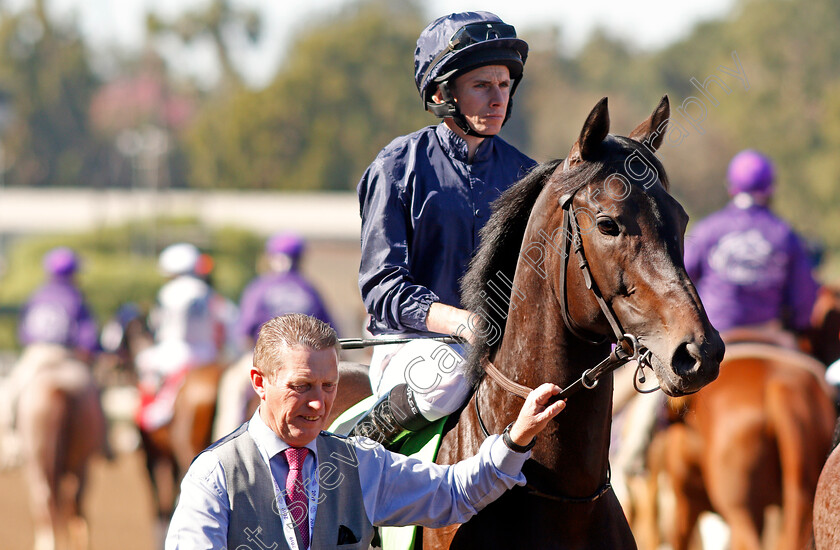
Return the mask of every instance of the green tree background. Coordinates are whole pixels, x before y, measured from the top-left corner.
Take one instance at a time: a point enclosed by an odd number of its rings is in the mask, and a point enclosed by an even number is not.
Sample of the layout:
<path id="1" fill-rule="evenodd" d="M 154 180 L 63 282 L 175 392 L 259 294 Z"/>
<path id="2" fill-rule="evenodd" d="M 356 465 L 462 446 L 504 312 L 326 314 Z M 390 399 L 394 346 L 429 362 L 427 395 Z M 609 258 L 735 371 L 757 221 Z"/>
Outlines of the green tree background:
<path id="1" fill-rule="evenodd" d="M 220 0 L 168 23 L 150 13 L 148 47 L 139 55 L 113 54 L 111 64 L 101 62 L 106 53 L 91 48 L 70 22 L 49 19 L 42 0 L 34 0 L 21 11 L 0 11 L 0 89 L 13 105 L 14 118 L 3 139 L 6 151 L 5 184 L 20 186 L 57 186 L 130 187 L 132 172 L 119 138 L 127 132 L 153 126 L 165 131 L 171 144 L 161 171 L 161 185 L 205 189 L 231 189 L 352 191 L 366 166 L 390 139 L 437 121 L 422 109 L 413 81 L 413 52 L 417 35 L 429 19 L 419 1 L 359 0 L 338 13 L 313 20 L 299 33 L 271 82 L 258 90 L 243 84 L 228 36 L 236 35 L 259 41 L 261 28 L 258 15 Z M 775 159 L 778 171 L 777 210 L 810 239 L 825 247 L 828 259 L 820 271 L 825 281 L 840 275 L 840 232 L 838 228 L 840 161 L 840 3 L 833 0 L 740 0 L 726 18 L 700 23 L 680 41 L 655 51 L 640 51 L 599 29 L 578 52 L 562 51 L 561 31 L 551 27 L 518 29 L 533 47 L 504 137 L 541 162 L 566 155 L 591 107 L 603 96 L 609 96 L 613 132 L 627 134 L 667 92 L 675 109 L 692 97 L 704 99 L 690 81 L 719 76 L 729 91 L 710 85 L 719 105 L 708 104 L 702 134 L 691 127 L 682 143 L 660 151 L 675 193 L 695 220 L 726 203 L 725 172 L 731 156 L 745 147 L 759 148 Z M 163 37 L 189 44 L 209 39 L 218 57 L 223 78 L 210 89 L 175 72 L 155 46 Z M 91 245 L 105 271 L 129 270 L 132 246 L 116 234 Z M 47 240 L 31 245 L 29 275 L 8 274 L 0 283 L 3 302 L 18 300 L 34 283 L 38 255 L 49 244 Z M 155 102 L 132 102 L 113 92 L 117 82 L 136 82 L 142 78 L 158 86 Z M 720 70 L 722 65 L 734 69 L 736 54 L 749 81 L 749 88 Z M 127 299 L 148 292 L 123 281 L 110 285 Z M 233 277 L 229 293 L 235 297 L 245 277 Z M 131 273 L 153 273 L 149 258 Z M 237 257 L 250 267 L 253 258 Z M 98 306 L 104 314 L 112 304 Z"/>

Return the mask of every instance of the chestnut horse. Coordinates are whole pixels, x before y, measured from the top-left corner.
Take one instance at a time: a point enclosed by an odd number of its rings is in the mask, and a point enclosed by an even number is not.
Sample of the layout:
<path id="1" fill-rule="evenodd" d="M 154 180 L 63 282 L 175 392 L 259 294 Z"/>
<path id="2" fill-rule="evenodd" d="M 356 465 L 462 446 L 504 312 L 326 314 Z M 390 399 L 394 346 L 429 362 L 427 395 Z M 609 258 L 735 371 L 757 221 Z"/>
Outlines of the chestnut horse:
<path id="1" fill-rule="evenodd" d="M 818 475 L 827 451 L 834 416 L 831 404 L 833 390 L 824 383 L 825 365 L 840 357 L 840 294 L 835 288 L 822 287 L 818 295 L 811 318 L 811 327 L 799 344 L 822 362 L 794 351 L 761 343 L 763 334 L 740 330 L 741 342 L 731 342 L 738 330 L 726 334 L 727 352 L 718 380 L 698 395 L 671 404 L 675 424 L 656 437 L 649 450 L 649 485 L 640 501 L 640 509 L 652 516 L 639 518 L 637 536 L 644 539 L 649 548 L 657 548 L 659 535 L 655 515 L 659 473 L 667 471 L 675 493 L 674 528 L 669 534 L 674 549 L 686 548 L 699 515 L 705 511 L 716 511 L 730 524 L 732 548 L 758 548 L 761 539 L 776 536 L 779 548 L 801 549 L 810 538 L 811 510 Z M 782 505 L 781 533 L 764 534 L 765 508 L 771 504 Z"/>
<path id="2" fill-rule="evenodd" d="M 665 440 L 652 445 L 652 453 L 662 453 L 651 457 L 651 494 L 655 494 L 659 464 L 668 473 L 674 492 L 674 529 L 671 534 L 673 550 L 686 550 L 700 512 L 711 511 L 718 513 L 731 529 L 732 550 L 761 549 L 764 535 L 766 507 L 781 505 L 782 517 L 776 548 L 795 550 L 805 548 L 811 537 L 812 506 L 818 477 L 829 448 L 835 415 L 833 401 L 819 372 L 821 364 L 803 354 L 763 344 L 729 344 L 718 380 L 696 396 L 686 399 L 682 405 L 681 420 L 656 437 Z"/>
<path id="3" fill-rule="evenodd" d="M 88 545 L 88 531 L 81 507 L 90 458 L 104 450 L 105 436 L 105 422 L 99 399 L 99 390 L 87 365 L 75 359 L 65 349 L 52 345 L 41 345 L 28 348 L 25 352 L 32 359 L 36 353 L 43 360 L 35 362 L 40 365 L 21 390 L 17 408 L 18 427 L 21 438 L 24 467 L 30 493 L 30 500 L 35 531 L 35 548 L 39 550 L 64 549 L 86 549 Z"/>
<path id="4" fill-rule="evenodd" d="M 823 467 L 819 477 L 814 498 L 813 517 L 814 542 L 817 550 L 828 550 L 840 547 L 840 451 L 837 446 L 840 439 L 840 422 L 835 427 L 833 449 Z M 811 334 L 812 352 L 828 365 L 840 358 L 840 290 L 834 285 L 821 288 L 812 315 L 812 324 L 814 328 Z"/>
<path id="5" fill-rule="evenodd" d="M 825 365 L 840 357 L 840 296 L 836 288 L 824 287 L 819 291 L 803 346 L 822 362 L 783 348 L 754 343 L 729 344 L 719 379 L 701 393 L 679 404 L 681 421 L 658 436 L 650 451 L 651 472 L 649 498 L 657 492 L 658 471 L 663 470 L 669 474 L 676 500 L 672 546 L 677 550 L 686 548 L 700 512 L 711 511 L 719 513 L 731 528 L 731 545 L 734 550 L 759 548 L 764 534 L 765 508 L 773 504 L 782 506 L 782 520 L 777 546 L 781 549 L 802 549 L 811 538 L 812 510 L 825 511 L 826 506 L 814 505 L 818 477 L 829 448 L 835 415 L 833 404 L 834 391 L 824 383 Z M 657 535 L 653 526 L 647 525 L 644 532 L 655 548 Z M 815 530 L 826 521 L 814 517 Z M 656 509 L 649 501 L 646 509 Z"/>
<path id="6" fill-rule="evenodd" d="M 482 233 L 482 244 L 463 283 L 466 308 L 476 313 L 478 337 L 468 361 L 468 374 L 479 385 L 456 425 L 442 440 L 438 463 L 451 464 L 476 453 L 487 432 L 499 434 L 517 415 L 523 401 L 507 389 L 512 383 L 533 388 L 546 381 L 574 389 L 589 387 L 569 397 L 566 410 L 541 433 L 524 470 L 528 485 L 512 489 L 465 524 L 423 532 L 423 548 L 628 549 L 637 546 L 611 485 L 608 460 L 613 384 L 611 370 L 597 381 L 601 360 L 611 354 L 611 339 L 642 353 L 643 363 L 653 368 L 664 392 L 677 396 L 693 393 L 716 378 L 725 346 L 709 321 L 683 266 L 682 253 L 687 214 L 668 192 L 668 179 L 655 153 L 664 139 L 670 110 L 666 95 L 651 116 L 626 137 L 609 135 L 609 117 L 606 97 L 593 108 L 566 160 L 543 164 L 503 194 L 494 205 L 494 213 Z"/>
<path id="7" fill-rule="evenodd" d="M 821 472 L 818 480 L 814 502 L 813 516 L 814 541 L 816 550 L 832 550 L 840 547 L 840 447 L 837 446 L 840 439 L 840 423 L 838 423 L 833 443 L 834 447 Z"/>

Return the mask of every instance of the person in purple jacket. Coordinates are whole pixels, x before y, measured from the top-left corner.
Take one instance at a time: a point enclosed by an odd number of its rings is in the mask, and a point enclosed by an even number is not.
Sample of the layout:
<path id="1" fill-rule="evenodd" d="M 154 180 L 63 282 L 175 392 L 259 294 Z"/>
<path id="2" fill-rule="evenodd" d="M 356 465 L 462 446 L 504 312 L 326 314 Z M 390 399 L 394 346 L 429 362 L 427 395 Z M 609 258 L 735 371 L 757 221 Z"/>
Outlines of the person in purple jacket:
<path id="1" fill-rule="evenodd" d="M 17 398 L 23 386 L 39 372 L 69 360 L 76 360 L 90 366 L 98 349 L 98 332 L 97 325 L 75 280 L 75 275 L 79 267 L 79 260 L 75 252 L 68 248 L 61 247 L 50 251 L 43 257 L 43 267 L 48 280 L 32 294 L 21 310 L 18 327 L 18 338 L 24 349 L 8 378 L 5 387 L 5 398 L 0 398 L 0 437 L 7 442 L 14 427 Z"/>
<path id="2" fill-rule="evenodd" d="M 265 247 L 265 260 L 269 271 L 258 277 L 248 284 L 242 294 L 240 302 L 240 313 L 236 328 L 236 332 L 244 348 L 248 350 L 252 349 L 262 324 L 275 317 L 288 313 L 303 313 L 321 320 L 336 328 L 319 293 L 303 276 L 299 270 L 300 261 L 305 249 L 305 243 L 302 237 L 292 232 L 285 232 L 274 235 L 267 240 Z"/>
<path id="3" fill-rule="evenodd" d="M 262 325 L 273 318 L 290 313 L 302 313 L 320 320 L 336 328 L 319 293 L 304 277 L 299 270 L 301 259 L 305 251 L 306 243 L 301 236 L 293 232 L 283 232 L 271 236 L 265 243 L 264 261 L 267 271 L 250 282 L 243 291 L 240 302 L 239 317 L 234 330 L 242 356 L 225 373 L 220 383 L 219 396 L 213 430 L 213 438 L 217 439 L 236 429 L 247 417 L 247 404 L 253 395 L 248 374 L 252 366 L 254 345 Z"/>
<path id="4" fill-rule="evenodd" d="M 62 247 L 51 250 L 44 256 L 43 267 L 48 277 L 47 282 L 33 293 L 24 306 L 21 313 L 18 328 L 19 341 L 25 347 L 40 344 L 55 344 L 72 352 L 85 362 L 89 362 L 98 348 L 97 325 L 75 280 L 79 262 L 77 255 L 71 249 Z"/>
<path id="5" fill-rule="evenodd" d="M 794 335 L 808 328 L 818 286 L 812 272 L 812 263 L 803 242 L 790 226 L 771 211 L 770 204 L 774 189 L 774 167 L 767 157 L 753 150 L 745 150 L 733 157 L 728 170 L 728 189 L 733 200 L 724 208 L 696 224 L 686 237 L 685 266 L 696 287 L 713 326 L 723 334 L 734 329 L 757 329 L 776 342 L 790 347 L 795 344 Z"/>

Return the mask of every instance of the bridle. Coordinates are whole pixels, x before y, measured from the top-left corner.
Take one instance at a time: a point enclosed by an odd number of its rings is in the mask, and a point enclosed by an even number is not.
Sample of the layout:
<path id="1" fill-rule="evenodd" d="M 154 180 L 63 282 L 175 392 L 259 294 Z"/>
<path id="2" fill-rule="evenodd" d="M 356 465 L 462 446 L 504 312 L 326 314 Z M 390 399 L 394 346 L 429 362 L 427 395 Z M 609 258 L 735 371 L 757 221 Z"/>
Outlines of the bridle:
<path id="1" fill-rule="evenodd" d="M 585 281 L 586 288 L 592 292 L 614 334 L 616 345 L 609 355 L 597 365 L 583 372 L 580 378 L 553 396 L 551 402 L 569 397 L 581 389 L 595 389 L 600 378 L 634 359 L 638 365 L 634 383 L 636 390 L 644 394 L 657 390 L 642 390 L 638 384 L 644 382 L 644 368 L 653 368 L 650 362 L 651 352 L 640 344 L 636 336 L 624 332 L 620 322 L 610 306 L 605 300 L 597 284 L 593 279 L 591 269 L 587 260 L 573 202 L 574 197 L 581 187 L 561 197 L 560 201 L 563 212 L 563 222 L 561 233 L 565 243 L 562 253 L 562 263 L 558 278 L 561 312 L 564 323 L 571 333 L 581 340 L 593 344 L 600 344 L 608 341 L 606 336 L 599 339 L 593 339 L 584 334 L 571 317 L 568 310 L 568 297 L 566 277 L 572 245 Z M 486 356 L 481 360 L 486 373 L 506 391 L 525 399 L 533 389 L 510 380 Z"/>
<path id="2" fill-rule="evenodd" d="M 650 350 L 641 345 L 636 336 L 624 332 L 620 322 L 610 306 L 604 299 L 600 290 L 593 278 L 589 264 L 586 258 L 580 229 L 573 204 L 574 195 L 583 187 L 579 187 L 560 198 L 563 217 L 561 236 L 565 242 L 562 254 L 562 265 L 560 270 L 558 284 L 562 317 L 567 328 L 578 338 L 588 343 L 599 344 L 606 342 L 608 337 L 593 339 L 584 334 L 584 330 L 577 326 L 569 314 L 566 275 L 572 244 L 587 288 L 592 292 L 611 328 L 617 344 L 607 357 L 595 366 L 584 371 L 580 377 L 551 398 L 548 404 L 567 398 L 582 389 L 592 390 L 598 385 L 599 379 L 632 360 L 638 362 L 634 378 L 634 388 L 641 393 L 650 393 L 660 388 L 644 390 L 638 385 L 645 382 L 644 368 L 652 369 Z M 506 391 L 523 399 L 533 390 L 508 378 L 485 356 L 481 361 L 487 375 Z M 610 489 L 610 473 L 608 468 L 606 482 L 588 497 L 570 497 L 548 494 L 526 485 L 535 496 L 568 502 L 594 502 Z M 476 388 L 475 409 L 479 424 L 486 438 L 490 435 L 481 417 L 477 395 L 481 384 L 480 380 Z M 563 163 L 563 170 L 568 170 L 568 157 Z"/>

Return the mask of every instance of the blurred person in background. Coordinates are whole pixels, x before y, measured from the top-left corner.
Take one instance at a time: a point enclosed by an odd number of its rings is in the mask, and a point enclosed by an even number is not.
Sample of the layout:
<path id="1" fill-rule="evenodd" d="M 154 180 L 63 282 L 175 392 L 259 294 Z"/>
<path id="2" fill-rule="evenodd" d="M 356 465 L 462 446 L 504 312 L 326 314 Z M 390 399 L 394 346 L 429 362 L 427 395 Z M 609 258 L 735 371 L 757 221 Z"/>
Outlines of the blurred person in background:
<path id="1" fill-rule="evenodd" d="M 420 33 L 414 56 L 415 81 L 424 109 L 443 119 L 441 123 L 395 139 L 382 150 L 363 175 L 357 189 L 362 220 L 359 288 L 371 321 L 368 328 L 376 336 L 417 337 L 413 343 L 375 346 L 369 371 L 373 393 L 381 398 L 352 431 L 388 445 L 408 431 L 415 431 L 459 408 L 471 391 L 461 371 L 463 346 L 448 346 L 427 338 L 449 334 L 471 338 L 471 313 L 461 308 L 459 283 L 479 243 L 479 232 L 490 217 L 490 203 L 537 164 L 497 135 L 511 114 L 512 98 L 522 77 L 529 45 L 517 37 L 515 29 L 490 12 L 464 12 L 438 18 Z M 423 376 L 409 386 L 404 369 L 420 360 L 424 363 Z"/>
<path id="2" fill-rule="evenodd" d="M 698 292 L 712 324 L 727 340 L 727 334 L 737 336 L 733 331 L 754 333 L 758 338 L 791 348 L 796 348 L 795 336 L 808 329 L 818 286 L 812 272 L 813 262 L 805 244 L 789 225 L 774 214 L 770 207 L 774 189 L 775 172 L 771 160 L 755 150 L 744 150 L 733 158 L 728 169 L 728 190 L 732 200 L 726 207 L 698 222 L 687 235 L 685 242 L 685 267 Z"/>
<path id="3" fill-rule="evenodd" d="M 165 248 L 159 255 L 158 269 L 168 280 L 159 290 L 156 303 L 150 314 L 149 324 L 154 336 L 154 345 L 138 354 L 136 361 L 138 373 L 141 407 L 138 416 L 138 424 L 144 429 L 150 431 L 165 424 L 171 419 L 174 400 L 184 376 L 188 370 L 217 362 L 227 337 L 224 312 L 216 293 L 198 273 L 197 268 L 201 255 L 200 251 L 191 243 L 176 243 Z"/>
<path id="4" fill-rule="evenodd" d="M 253 349 L 261 326 L 270 319 L 289 313 L 302 313 L 320 320 L 337 329 L 319 293 L 300 271 L 301 261 L 306 249 L 305 239 L 293 232 L 280 232 L 267 239 L 261 261 L 266 271 L 250 282 L 243 291 L 240 301 L 239 316 L 234 332 L 241 356 L 224 374 L 219 388 L 219 399 L 213 432 L 213 439 L 217 439 L 231 432 L 247 419 L 249 401 L 254 397 L 250 384 L 249 372 L 252 367 Z"/>
<path id="5" fill-rule="evenodd" d="M 64 246 L 50 251 L 43 257 L 43 267 L 48 280 L 32 294 L 22 308 L 18 325 L 18 338 L 24 350 L 6 382 L 6 398 L 0 398 L 0 434 L 3 440 L 3 453 L 14 454 L 15 439 L 13 434 L 17 399 L 24 384 L 40 372 L 71 359 L 75 359 L 90 366 L 98 349 L 98 332 L 97 325 L 75 278 L 80 266 L 80 260 L 74 251 Z"/>
<path id="6" fill-rule="evenodd" d="M 211 310 L 222 323 L 216 327 L 225 333 L 218 336 L 218 340 L 222 342 L 219 357 L 221 361 L 228 364 L 239 357 L 239 347 L 235 329 L 239 318 L 239 309 L 236 303 L 219 292 L 214 292 L 211 301 Z M 216 265 L 215 259 L 209 253 L 200 253 L 195 270 L 197 276 L 209 286 L 214 289 L 214 272 Z"/>

